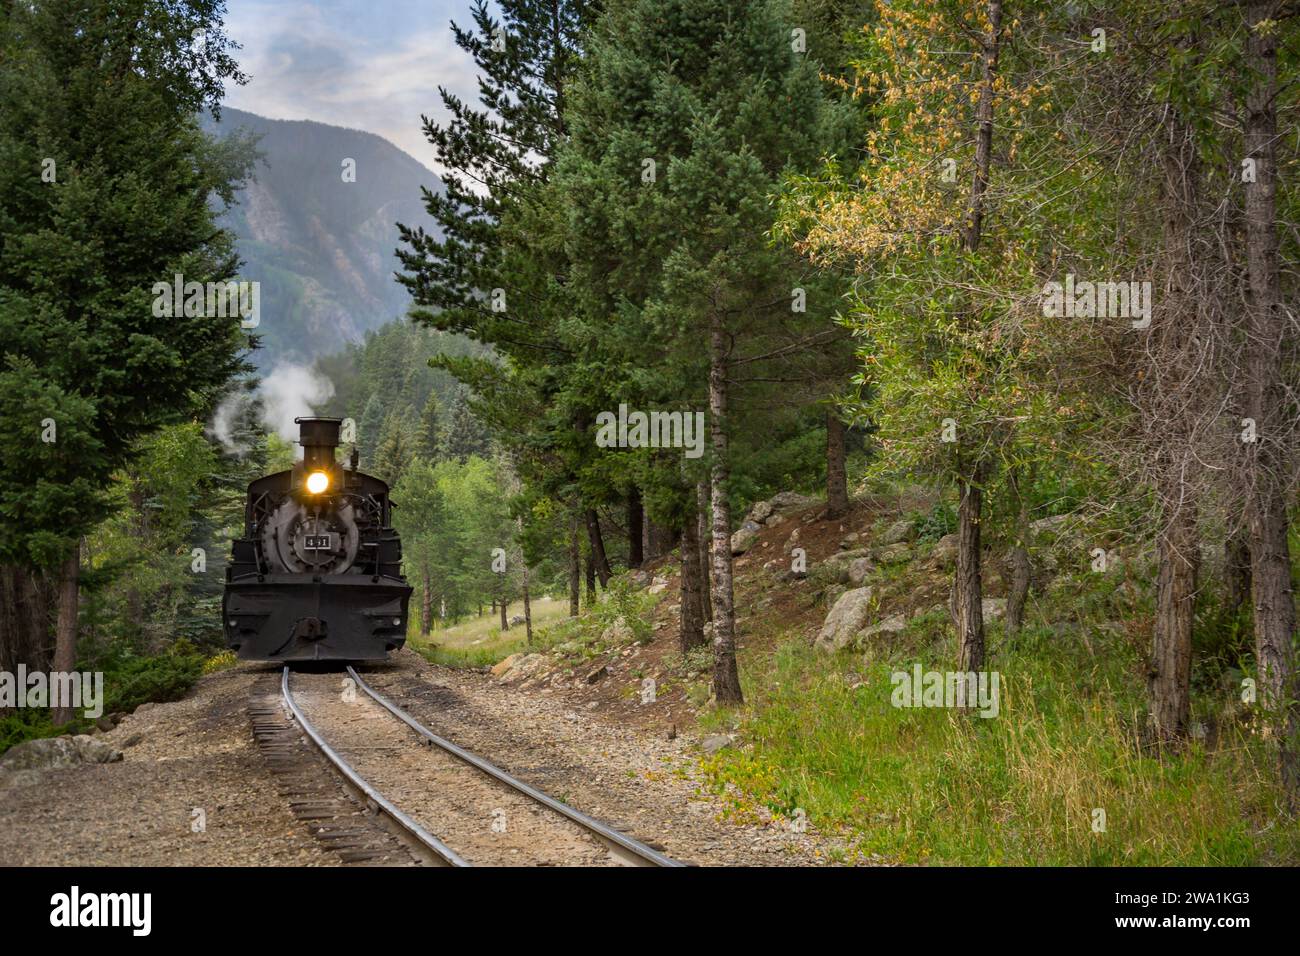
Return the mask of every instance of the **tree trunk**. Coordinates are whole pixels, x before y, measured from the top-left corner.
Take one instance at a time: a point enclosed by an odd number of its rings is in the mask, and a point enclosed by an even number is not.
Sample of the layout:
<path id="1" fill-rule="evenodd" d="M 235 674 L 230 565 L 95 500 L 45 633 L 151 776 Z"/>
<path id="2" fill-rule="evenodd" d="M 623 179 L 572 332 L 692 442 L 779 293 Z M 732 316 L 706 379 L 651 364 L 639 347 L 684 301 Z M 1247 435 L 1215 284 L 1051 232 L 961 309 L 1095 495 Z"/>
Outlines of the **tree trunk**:
<path id="1" fill-rule="evenodd" d="M 712 505 L 712 603 L 714 618 L 714 692 L 719 705 L 740 705 L 743 699 L 738 673 L 736 654 L 730 518 L 730 507 L 728 498 L 729 462 L 727 427 L 728 372 L 727 339 L 721 314 L 714 311 L 710 319 L 710 357 L 709 390 L 712 456 L 711 475 Z"/>
<path id="2" fill-rule="evenodd" d="M 707 623 L 713 620 L 710 576 L 710 554 L 709 489 L 705 480 L 696 483 L 697 525 L 697 543 L 699 551 L 699 563 L 701 578 L 701 590 L 702 620 Z"/>
<path id="3" fill-rule="evenodd" d="M 680 543 L 681 559 L 680 628 L 680 647 L 684 656 L 691 648 L 704 645 L 702 601 L 702 573 L 698 536 L 698 525 L 694 514 L 688 514 L 683 520 Z"/>
<path id="4" fill-rule="evenodd" d="M 38 572 L 18 565 L 0 565 L 0 671 L 14 673 L 20 663 L 35 671 L 46 671 L 50 669 L 52 646 L 50 638 L 50 597 L 48 584 Z"/>
<path id="5" fill-rule="evenodd" d="M 982 611 L 981 536 L 983 467 L 976 465 L 971 478 L 959 482 L 958 537 L 953 593 L 953 617 L 957 629 L 959 652 L 959 672 L 965 673 L 982 671 L 985 661 L 985 638 Z"/>
<path id="6" fill-rule="evenodd" d="M 1296 614 L 1291 582 L 1286 485 L 1292 448 L 1283 377 L 1283 343 L 1291 344 L 1280 292 L 1279 240 L 1276 220 L 1277 62 L 1277 30 L 1257 28 L 1261 22 L 1278 18 L 1281 5 L 1275 0 L 1255 1 L 1247 7 L 1246 67 L 1252 84 L 1246 98 L 1244 153 L 1255 162 L 1255 182 L 1244 184 L 1247 258 L 1250 293 L 1247 309 L 1247 416 L 1255 420 L 1258 441 L 1246 445 L 1247 516 L 1251 541 L 1255 639 L 1259 697 L 1278 743 L 1282 783 L 1293 813 L 1300 798 L 1300 767 L 1297 763 L 1294 656 Z"/>
<path id="7" fill-rule="evenodd" d="M 427 560 L 421 563 L 422 579 L 421 634 L 427 636 L 431 633 L 432 625 L 432 598 L 431 575 Z"/>
<path id="8" fill-rule="evenodd" d="M 509 630 L 508 615 L 508 605 L 506 600 L 502 599 L 499 603 L 500 613 L 500 628 L 503 633 Z"/>
<path id="9" fill-rule="evenodd" d="M 526 562 L 523 567 L 522 588 L 522 597 L 524 612 L 526 635 L 526 645 L 531 647 L 532 643 L 531 609 L 530 590 L 530 573 Z"/>
<path id="10" fill-rule="evenodd" d="M 68 556 L 64 561 L 59 571 L 58 612 L 56 628 L 56 642 L 52 669 L 57 672 L 70 673 L 75 669 L 77 648 L 77 631 L 79 604 L 79 588 L 80 542 L 74 544 Z M 69 701 L 64 701 L 62 706 L 53 708 L 52 721 L 55 726 L 61 726 L 72 720 L 74 715 Z"/>
<path id="11" fill-rule="evenodd" d="M 596 583 L 597 578 L 594 561 L 592 557 L 589 553 L 584 559 L 585 565 L 585 577 L 587 606 L 590 608 L 595 606 L 597 598 Z"/>
<path id="12" fill-rule="evenodd" d="M 1009 638 L 1018 635 L 1023 626 L 1024 610 L 1032 580 L 1032 567 L 1027 546 L 1029 535 L 1028 509 L 1022 491 L 1020 470 L 1014 467 L 1009 472 L 1009 483 L 1016 509 L 1015 540 L 1009 555 L 1010 575 L 1005 623 L 1006 634 Z"/>
<path id="13" fill-rule="evenodd" d="M 611 572 L 608 562 L 599 523 L 597 512 L 593 509 L 586 509 L 586 522 L 593 564 L 602 589 L 607 587 Z"/>
<path id="14" fill-rule="evenodd" d="M 670 552 L 676 540 L 676 536 L 672 530 L 664 527 L 650 519 L 646 524 L 646 537 L 644 558 L 646 562 L 657 560 Z"/>
<path id="15" fill-rule="evenodd" d="M 1247 604 L 1251 597 L 1252 585 L 1250 537 L 1248 529 L 1237 529 L 1224 540 L 1225 575 L 1227 587 L 1226 606 L 1229 611 L 1235 614 L 1240 612 Z"/>
<path id="16" fill-rule="evenodd" d="M 634 485 L 629 492 L 627 502 L 627 528 L 629 552 L 628 561 L 629 568 L 635 569 L 641 567 L 644 559 L 643 540 L 644 510 L 640 490 Z"/>
<path id="17" fill-rule="evenodd" d="M 837 411 L 833 407 L 827 410 L 826 421 L 827 432 L 826 453 L 827 477 L 827 518 L 838 518 L 849 511 L 845 459 L 845 429 Z"/>
<path id="18" fill-rule="evenodd" d="M 982 614 L 981 533 L 984 462 L 977 459 L 958 480 L 959 506 L 958 548 L 952 600 L 953 616 L 958 631 L 959 671 L 963 673 L 983 670 L 985 654 L 984 625 Z M 973 253 L 980 244 L 986 192 L 989 182 L 992 152 L 994 91 L 999 53 L 1002 7 L 1000 0 L 991 0 L 987 5 L 989 28 L 982 42 L 983 65 L 976 108 L 976 137 L 975 166 L 962 234 L 965 250 Z"/>
<path id="19" fill-rule="evenodd" d="M 580 561 L 580 553 L 578 533 L 578 520 L 575 513 L 570 519 L 569 562 L 569 600 L 570 606 L 569 617 L 579 617 L 580 609 L 580 582 L 581 578 Z"/>
<path id="20" fill-rule="evenodd" d="M 1199 546 L 1196 509 L 1187 498 L 1187 489 L 1173 487 L 1162 496 L 1168 504 L 1163 518 L 1165 525 L 1157 540 L 1158 574 L 1152 657 L 1148 678 L 1149 705 L 1153 737 L 1159 742 L 1172 743 L 1186 737 L 1190 717 L 1190 673 L 1197 573 L 1199 561 Z"/>

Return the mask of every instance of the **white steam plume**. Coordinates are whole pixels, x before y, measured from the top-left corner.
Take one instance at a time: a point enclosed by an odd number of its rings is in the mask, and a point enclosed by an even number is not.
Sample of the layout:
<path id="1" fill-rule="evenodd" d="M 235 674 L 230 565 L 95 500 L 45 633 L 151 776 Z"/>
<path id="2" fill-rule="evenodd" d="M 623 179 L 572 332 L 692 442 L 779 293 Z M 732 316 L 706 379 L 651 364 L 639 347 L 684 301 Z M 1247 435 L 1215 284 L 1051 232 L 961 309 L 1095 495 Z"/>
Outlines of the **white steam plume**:
<path id="1" fill-rule="evenodd" d="M 236 426 L 254 401 L 259 402 L 261 423 L 287 441 L 294 442 L 298 439 L 298 427 L 294 422 L 294 418 L 314 415 L 313 406 L 321 404 L 333 396 L 335 390 L 332 382 L 308 366 L 283 361 L 264 376 L 254 391 L 238 389 L 222 400 L 207 431 L 230 453 L 242 456 L 250 449 L 235 433 Z"/>

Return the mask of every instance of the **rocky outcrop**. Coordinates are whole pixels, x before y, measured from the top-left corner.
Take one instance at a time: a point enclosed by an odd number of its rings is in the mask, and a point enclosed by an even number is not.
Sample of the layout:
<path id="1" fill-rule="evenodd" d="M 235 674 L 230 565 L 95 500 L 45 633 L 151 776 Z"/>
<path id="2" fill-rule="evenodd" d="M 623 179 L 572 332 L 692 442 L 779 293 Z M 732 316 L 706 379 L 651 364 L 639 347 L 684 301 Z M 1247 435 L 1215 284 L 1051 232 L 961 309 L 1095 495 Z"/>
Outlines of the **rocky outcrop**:
<path id="1" fill-rule="evenodd" d="M 882 546 L 894 545 L 911 542 L 916 536 L 916 530 L 913 522 L 906 519 L 900 519 L 890 525 L 879 539 Z"/>
<path id="2" fill-rule="evenodd" d="M 741 555 L 750 549 L 756 540 L 761 530 L 761 525 L 747 519 L 738 530 L 731 536 L 731 551 L 733 556 Z"/>
<path id="3" fill-rule="evenodd" d="M 853 643 L 857 646 L 861 646 L 879 642 L 882 637 L 888 637 L 906 630 L 907 620 L 904 614 L 895 614 L 862 630 L 856 635 Z"/>
<path id="4" fill-rule="evenodd" d="M 931 569 L 950 568 L 955 566 L 957 550 L 957 534 L 948 534 L 939 539 L 932 550 L 927 563 Z"/>
<path id="5" fill-rule="evenodd" d="M 834 652 L 850 645 L 858 631 L 862 630 L 871 614 L 873 590 L 870 586 L 847 591 L 841 595 L 828 614 L 815 641 L 815 647 L 826 652 Z"/>
<path id="6" fill-rule="evenodd" d="M 110 763 L 122 760 L 122 752 L 87 735 L 63 736 L 30 740 L 14 746 L 0 758 L 0 770 L 10 771 L 43 770 L 70 767 L 86 763 Z"/>

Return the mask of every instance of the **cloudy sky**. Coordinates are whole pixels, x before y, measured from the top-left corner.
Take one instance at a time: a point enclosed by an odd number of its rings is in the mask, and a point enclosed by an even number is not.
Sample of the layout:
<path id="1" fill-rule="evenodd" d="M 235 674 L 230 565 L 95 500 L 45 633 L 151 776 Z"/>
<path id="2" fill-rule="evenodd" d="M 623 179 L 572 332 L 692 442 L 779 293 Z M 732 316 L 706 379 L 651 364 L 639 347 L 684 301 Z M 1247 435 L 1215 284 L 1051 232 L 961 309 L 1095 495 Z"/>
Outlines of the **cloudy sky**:
<path id="1" fill-rule="evenodd" d="M 476 88 L 473 62 L 453 42 L 448 21 L 467 27 L 472 23 L 467 0 L 227 0 L 226 32 L 244 48 L 235 54 L 251 80 L 246 86 L 227 88 L 226 105 L 276 119 L 306 119 L 364 130 L 386 138 L 436 172 L 432 149 L 421 135 L 421 113 L 440 119 L 444 115 L 437 90 L 440 85 L 472 99 Z"/>

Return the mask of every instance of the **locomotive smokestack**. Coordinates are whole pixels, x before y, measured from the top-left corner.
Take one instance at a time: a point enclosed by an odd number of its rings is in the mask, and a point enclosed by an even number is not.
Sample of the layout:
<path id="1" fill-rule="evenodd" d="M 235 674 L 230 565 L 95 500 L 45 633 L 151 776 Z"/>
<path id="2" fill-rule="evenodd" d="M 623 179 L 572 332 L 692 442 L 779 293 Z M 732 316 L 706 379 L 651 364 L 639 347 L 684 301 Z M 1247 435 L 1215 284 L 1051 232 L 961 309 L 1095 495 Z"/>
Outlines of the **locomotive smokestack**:
<path id="1" fill-rule="evenodd" d="M 297 417 L 294 422 L 300 426 L 299 444 L 304 448 L 304 467 L 308 469 L 333 467 L 335 463 L 335 450 L 339 443 L 342 420 L 337 418 L 309 417 Z"/>

